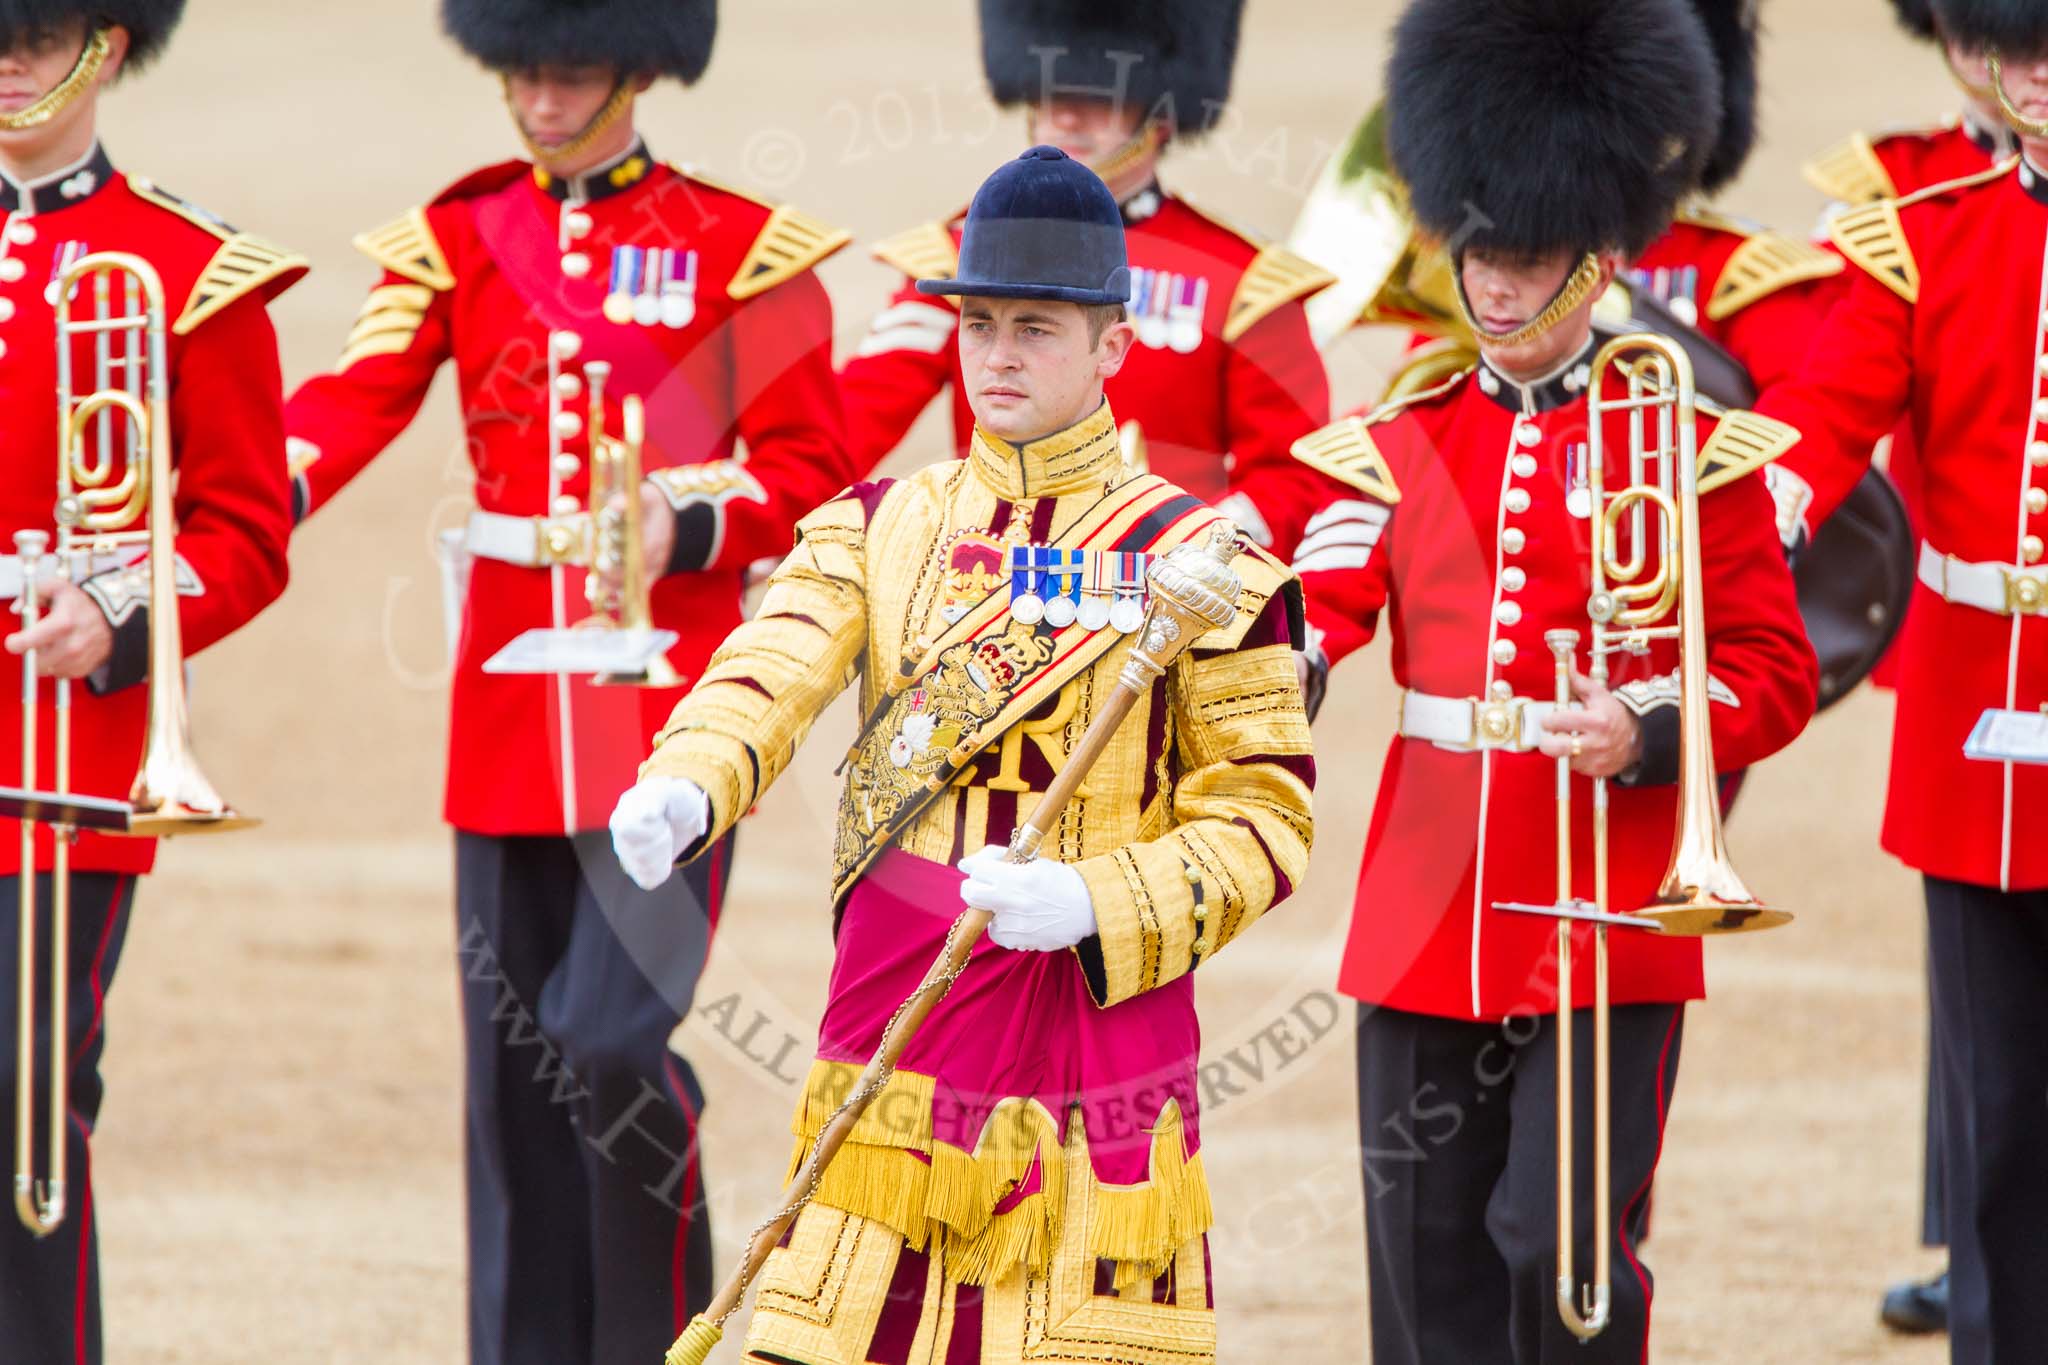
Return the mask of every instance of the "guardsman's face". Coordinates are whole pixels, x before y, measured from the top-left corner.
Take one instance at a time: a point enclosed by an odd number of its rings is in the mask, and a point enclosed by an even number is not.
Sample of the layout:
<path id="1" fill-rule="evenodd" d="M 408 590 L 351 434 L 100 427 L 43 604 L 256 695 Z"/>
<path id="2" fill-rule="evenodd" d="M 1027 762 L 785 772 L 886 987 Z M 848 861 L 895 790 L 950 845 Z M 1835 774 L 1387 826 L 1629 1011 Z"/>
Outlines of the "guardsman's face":
<path id="1" fill-rule="evenodd" d="M 1051 144 L 1082 164 L 1094 163 L 1125 144 L 1136 133 L 1142 118 L 1142 111 L 1128 104 L 1092 99 L 1053 98 L 1036 107 L 1032 115 L 1029 134 L 1034 143 Z"/>
<path id="2" fill-rule="evenodd" d="M 52 26 L 18 31 L 0 38 L 0 114 L 14 114 L 33 105 L 71 74 L 91 34 L 86 22 L 76 19 Z M 0 133 L 0 147 L 11 156 L 30 158 L 41 148 L 60 144 L 84 122 L 90 124 L 94 102 L 89 90 L 37 128 Z M 127 44 L 126 29 L 111 29 L 112 49 L 94 84 L 104 86 L 118 72 Z"/>
<path id="3" fill-rule="evenodd" d="M 1074 302 L 970 297 L 963 299 L 959 351 L 971 409 L 982 428 L 1007 441 L 1021 443 L 1056 433 L 1087 417 L 1100 402 L 1103 382 L 1119 372 L 1134 334 L 1128 322 L 1104 325 L 1099 337 L 1091 337 L 1090 312 Z"/>
<path id="4" fill-rule="evenodd" d="M 610 100 L 622 76 L 614 68 L 602 65 L 549 64 L 508 72 L 505 86 L 515 114 L 529 141 L 541 149 L 566 146 L 588 127 Z M 595 165 L 613 152 L 607 138 L 602 149 L 591 148 L 590 164 Z M 563 174 L 576 174 L 585 166 L 550 163 L 551 168 Z M 630 140 L 630 124 L 623 119 L 619 137 Z M 636 90 L 644 90 L 650 82 L 643 78 L 633 78 Z"/>
<path id="5" fill-rule="evenodd" d="M 1565 251 L 1533 256 L 1477 247 L 1465 250 L 1460 261 L 1461 276 L 1470 308 L 1486 333 L 1504 334 L 1516 331 L 1534 319 L 1550 304 L 1578 264 L 1579 254 Z M 1592 305 L 1611 279 L 1618 262 L 1614 257 L 1602 256 L 1603 277 L 1591 296 L 1572 314 L 1534 338 L 1514 346 L 1497 346 L 1480 337 L 1480 349 L 1490 364 L 1511 378 L 1526 380 L 1546 375 L 1578 351 L 1589 334 Z"/>

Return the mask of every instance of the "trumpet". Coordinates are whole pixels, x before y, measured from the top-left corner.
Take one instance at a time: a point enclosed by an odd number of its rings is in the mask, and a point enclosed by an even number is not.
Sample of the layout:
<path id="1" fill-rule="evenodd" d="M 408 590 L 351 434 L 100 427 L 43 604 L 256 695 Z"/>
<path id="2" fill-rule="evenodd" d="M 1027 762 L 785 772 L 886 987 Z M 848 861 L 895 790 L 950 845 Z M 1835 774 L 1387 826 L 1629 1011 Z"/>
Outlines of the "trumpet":
<path id="1" fill-rule="evenodd" d="M 1651 905 L 1624 913 L 1612 911 L 1609 893 L 1609 783 L 1602 777 L 1592 781 L 1593 898 L 1575 896 L 1571 759 L 1556 759 L 1556 900 L 1548 905 L 1497 901 L 1496 908 L 1557 918 L 1557 1309 L 1566 1328 L 1584 1342 L 1604 1331 L 1611 1313 L 1611 1177 L 1609 929 L 1616 927 L 1690 937 L 1763 929 L 1789 922 L 1791 914 L 1765 905 L 1749 892 L 1728 858 L 1721 822 L 1711 737 L 1698 503 L 1697 397 L 1690 358 L 1681 344 L 1662 336 L 1639 332 L 1608 341 L 1596 354 L 1588 385 L 1587 473 L 1590 498 L 1589 676 L 1604 688 L 1615 653 L 1643 654 L 1657 640 L 1675 640 L 1679 650 L 1680 761 L 1678 825 L 1667 870 Z M 1573 1014 L 1573 924 L 1591 923 L 1593 934 L 1593 1225 L 1597 1231 L 1592 1279 L 1581 1285 L 1576 1269 Z M 1556 704 L 1572 705 L 1571 673 L 1581 634 L 1563 628 L 1544 634 L 1555 663 Z M 1609 488 L 1607 424 L 1612 415 L 1625 417 L 1628 436 L 1626 481 Z M 1609 396 L 1609 379 L 1621 376 L 1620 395 Z"/>
<path id="2" fill-rule="evenodd" d="M 636 639 L 654 637 L 649 580 L 643 558 L 644 537 L 640 494 L 645 428 L 644 403 L 637 395 L 627 397 L 621 405 L 621 433 L 615 437 L 604 432 L 604 392 L 610 371 L 608 363 L 592 361 L 585 369 L 590 400 L 590 510 L 593 526 L 592 566 L 585 580 L 585 594 L 593 612 L 585 621 L 586 628 L 631 632 Z M 683 681 L 663 652 L 655 651 L 634 671 L 600 671 L 592 679 L 594 684 L 665 688 L 681 687 Z"/>
<path id="3" fill-rule="evenodd" d="M 80 828 L 144 837 L 241 828 L 255 823 L 225 802 L 197 763 L 190 740 L 177 595 L 164 295 L 159 275 L 146 260 L 124 252 L 85 255 L 62 272 L 55 285 L 59 439 L 56 532 L 20 531 L 13 537 L 23 573 L 19 609 L 25 629 L 39 620 L 48 583 L 82 581 L 144 549 L 148 577 L 149 687 L 144 751 L 126 801 L 77 794 L 71 790 L 72 683 L 60 677 L 52 684 L 53 784 L 39 789 L 38 740 L 41 682 L 34 650 L 23 658 L 21 787 L 0 789 L 0 814 L 16 816 L 20 826 L 15 1203 L 20 1222 L 39 1237 L 52 1232 L 66 1216 L 67 998 L 71 846 Z M 38 1177 L 34 1156 L 37 924 L 36 825 L 51 826 L 48 1176 Z M 89 338 L 95 359 L 94 389 L 81 397 L 75 391 L 73 347 Z M 74 296 L 86 291 L 94 304 L 89 317 L 74 315 Z"/>

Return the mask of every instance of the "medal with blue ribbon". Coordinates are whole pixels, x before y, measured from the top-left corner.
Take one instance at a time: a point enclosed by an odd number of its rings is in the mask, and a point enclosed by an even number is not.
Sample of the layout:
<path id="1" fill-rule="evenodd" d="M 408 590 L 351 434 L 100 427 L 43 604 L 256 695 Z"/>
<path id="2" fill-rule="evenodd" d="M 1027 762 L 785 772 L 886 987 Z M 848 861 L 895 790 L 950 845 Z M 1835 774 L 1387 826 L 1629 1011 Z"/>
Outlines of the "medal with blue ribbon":
<path id="1" fill-rule="evenodd" d="M 1010 549 L 1010 613 L 1013 620 L 1028 626 L 1035 626 L 1046 617 L 1046 602 L 1042 595 L 1046 550 L 1041 547 L 1026 545 L 1013 545 Z"/>
<path id="2" fill-rule="evenodd" d="M 1047 585 L 1044 590 L 1045 601 L 1044 620 L 1053 627 L 1062 629 L 1074 623 L 1078 614 L 1088 553 L 1080 549 L 1052 549 L 1047 551 Z"/>

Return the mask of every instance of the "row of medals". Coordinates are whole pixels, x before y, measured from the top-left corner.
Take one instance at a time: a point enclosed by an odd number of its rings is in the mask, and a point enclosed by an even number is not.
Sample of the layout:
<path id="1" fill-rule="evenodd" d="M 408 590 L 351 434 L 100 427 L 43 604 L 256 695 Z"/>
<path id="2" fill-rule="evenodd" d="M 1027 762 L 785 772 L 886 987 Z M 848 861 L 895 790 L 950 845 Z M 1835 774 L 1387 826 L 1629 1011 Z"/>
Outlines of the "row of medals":
<path id="1" fill-rule="evenodd" d="M 1132 586 L 1119 588 L 1112 593 L 1083 590 L 1077 603 L 1069 594 L 1046 598 L 1033 591 L 1013 592 L 1010 609 L 1012 619 L 1025 626 L 1035 626 L 1042 621 L 1060 630 L 1078 622 L 1085 629 L 1094 631 L 1109 627 L 1122 634 L 1134 633 L 1143 625 L 1148 603 L 1144 573 L 1146 556 L 1140 556 L 1136 580 Z"/>

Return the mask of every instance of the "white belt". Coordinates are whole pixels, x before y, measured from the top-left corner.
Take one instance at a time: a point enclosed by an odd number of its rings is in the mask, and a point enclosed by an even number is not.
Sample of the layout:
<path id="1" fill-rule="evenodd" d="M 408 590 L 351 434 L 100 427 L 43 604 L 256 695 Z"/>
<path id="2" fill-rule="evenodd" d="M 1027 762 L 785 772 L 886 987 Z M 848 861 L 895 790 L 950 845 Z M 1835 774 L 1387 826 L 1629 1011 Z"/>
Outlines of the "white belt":
<path id="1" fill-rule="evenodd" d="M 20 597 L 23 585 L 23 569 L 21 557 L 17 555 L 0 555 L 0 600 L 12 601 Z M 95 575 L 122 566 L 130 557 L 119 554 L 101 554 L 93 556 L 87 576 Z M 58 557 L 52 553 L 42 556 L 38 578 L 46 586 L 60 576 Z"/>
<path id="2" fill-rule="evenodd" d="M 1921 542 L 1917 572 L 1920 582 L 1949 602 L 2002 616 L 2025 615 L 2048 615 L 2048 566 L 2021 567 L 1999 562 L 1968 562 L 1940 553 L 1925 541 Z"/>
<path id="3" fill-rule="evenodd" d="M 1407 690 L 1402 697 L 1399 732 L 1403 737 L 1426 741 L 1444 749 L 1460 752 L 1492 750 L 1527 752 L 1535 749 L 1545 732 L 1544 721 L 1558 708 L 1554 702 L 1515 697 L 1499 701 L 1443 697 Z"/>
<path id="4" fill-rule="evenodd" d="M 558 516 L 514 516 L 477 510 L 470 513 L 461 545 L 470 555 L 526 567 L 551 567 L 557 565 L 587 566 L 592 559 L 592 523 L 587 511 Z"/>

